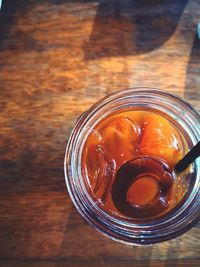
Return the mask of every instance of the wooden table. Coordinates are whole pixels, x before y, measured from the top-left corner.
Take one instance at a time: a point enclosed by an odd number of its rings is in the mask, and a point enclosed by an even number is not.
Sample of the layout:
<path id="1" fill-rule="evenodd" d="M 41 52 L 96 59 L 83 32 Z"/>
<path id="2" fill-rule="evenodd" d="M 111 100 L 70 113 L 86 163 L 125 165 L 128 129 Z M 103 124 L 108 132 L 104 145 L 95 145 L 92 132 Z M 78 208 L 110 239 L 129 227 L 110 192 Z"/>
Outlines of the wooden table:
<path id="1" fill-rule="evenodd" d="M 200 44 L 196 32 L 200 11 L 200 0 L 143 0 L 139 1 L 117 0 L 92 1 L 48 0 L 44 1 L 34 0 L 25 1 L 19 0 L 4 0 L 0 16 L 0 155 L 0 266 L 46 266 L 50 267 L 71 266 L 147 266 L 155 267 L 178 266 L 200 266 L 200 223 L 177 239 L 148 247 L 133 247 L 119 244 L 101 235 L 90 227 L 81 217 L 73 206 L 66 189 L 63 171 L 63 161 L 66 143 L 72 128 L 78 116 L 98 100 L 109 93 L 124 88 L 136 86 L 149 86 L 162 88 L 167 91 L 179 95 L 200 110 Z"/>

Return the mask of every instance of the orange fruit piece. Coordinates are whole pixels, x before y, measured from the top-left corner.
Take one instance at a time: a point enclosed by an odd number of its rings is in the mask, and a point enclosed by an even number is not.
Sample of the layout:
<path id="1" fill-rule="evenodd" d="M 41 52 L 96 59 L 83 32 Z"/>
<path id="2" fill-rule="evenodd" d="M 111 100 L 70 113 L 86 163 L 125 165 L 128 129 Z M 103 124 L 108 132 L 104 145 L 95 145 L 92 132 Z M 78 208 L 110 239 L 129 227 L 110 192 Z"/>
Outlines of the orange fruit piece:
<path id="1" fill-rule="evenodd" d="M 107 153 L 116 161 L 117 165 L 120 165 L 129 160 L 133 158 L 135 151 L 135 146 L 138 140 L 140 129 L 138 125 L 133 122 L 127 117 L 116 117 L 111 121 L 110 121 L 108 125 L 101 130 L 101 134 L 105 151 Z"/>
<path id="2" fill-rule="evenodd" d="M 135 181 L 129 188 L 127 192 L 127 200 L 131 205 L 139 207 L 142 207 L 151 203 L 155 198 L 159 191 L 158 181 L 150 176 L 146 175 L 146 176 L 140 178 Z"/>
<path id="3" fill-rule="evenodd" d="M 164 160 L 168 163 L 169 167 L 171 168 L 179 161 L 182 156 L 183 152 L 181 138 L 178 132 L 173 124 L 163 117 L 159 115 L 155 114 L 150 114 L 145 117 L 143 128 L 143 132 L 141 141 L 139 147 L 139 151 L 144 155 L 150 156 L 154 156 L 160 158 Z"/>

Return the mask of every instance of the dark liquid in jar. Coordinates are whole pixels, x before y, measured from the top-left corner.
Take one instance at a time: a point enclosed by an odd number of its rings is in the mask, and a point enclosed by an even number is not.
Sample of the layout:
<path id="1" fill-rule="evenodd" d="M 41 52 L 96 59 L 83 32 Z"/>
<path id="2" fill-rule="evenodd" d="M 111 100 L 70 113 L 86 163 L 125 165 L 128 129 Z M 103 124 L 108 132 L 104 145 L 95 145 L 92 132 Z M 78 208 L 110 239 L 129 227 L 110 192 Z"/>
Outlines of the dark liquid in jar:
<path id="1" fill-rule="evenodd" d="M 187 187 L 185 180 L 177 176 L 173 171 L 175 164 L 182 158 L 185 153 L 185 140 L 173 123 L 163 116 L 150 111 L 135 111 L 125 111 L 108 117 L 99 122 L 90 133 L 84 146 L 82 161 L 82 169 L 84 177 L 87 182 L 87 187 L 92 196 L 107 212 L 115 215 L 138 219 L 154 218 L 163 214 L 175 207 L 182 198 L 186 191 Z"/>

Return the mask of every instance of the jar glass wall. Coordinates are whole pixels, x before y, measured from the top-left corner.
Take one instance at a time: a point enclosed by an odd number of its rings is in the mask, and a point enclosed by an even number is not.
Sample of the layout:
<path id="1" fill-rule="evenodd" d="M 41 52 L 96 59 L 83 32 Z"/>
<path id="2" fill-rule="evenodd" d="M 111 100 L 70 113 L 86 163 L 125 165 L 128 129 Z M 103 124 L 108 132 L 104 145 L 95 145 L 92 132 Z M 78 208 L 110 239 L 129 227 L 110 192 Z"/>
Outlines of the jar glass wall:
<path id="1" fill-rule="evenodd" d="M 198 112 L 187 103 L 177 97 L 157 89 L 145 88 L 134 88 L 116 92 L 99 101 L 81 116 L 76 123 L 69 139 L 66 150 L 64 166 L 66 183 L 68 191 L 75 206 L 79 212 L 88 222 L 91 225 L 105 235 L 115 240 L 129 244 L 134 244 L 143 245 L 156 243 L 171 239 L 183 233 L 192 227 L 199 220 L 200 214 L 200 159 L 198 159 L 192 164 L 186 178 L 188 182 L 188 186 L 187 191 L 181 201 L 171 211 L 167 213 L 149 220 L 138 220 L 119 215 L 108 211 L 97 200 L 91 191 L 88 184 L 88 178 L 83 169 L 83 156 L 85 144 L 89 136 L 96 125 L 106 118 L 120 112 L 135 110 L 149 110 L 161 115 L 170 121 L 172 121 L 183 136 L 189 149 L 193 147 L 200 139 L 200 116 Z"/>

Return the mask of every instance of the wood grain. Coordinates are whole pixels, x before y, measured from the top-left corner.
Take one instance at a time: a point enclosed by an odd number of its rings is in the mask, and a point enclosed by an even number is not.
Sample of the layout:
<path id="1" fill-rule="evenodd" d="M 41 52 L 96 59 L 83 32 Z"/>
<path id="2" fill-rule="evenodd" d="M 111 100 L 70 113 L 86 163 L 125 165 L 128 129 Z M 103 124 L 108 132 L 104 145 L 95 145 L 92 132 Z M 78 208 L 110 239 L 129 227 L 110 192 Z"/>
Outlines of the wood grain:
<path id="1" fill-rule="evenodd" d="M 90 227 L 80 216 L 73 206 L 66 189 L 63 171 L 63 161 L 66 143 L 77 117 L 98 100 L 113 91 L 134 86 L 147 86 L 158 87 L 180 96 L 200 110 L 200 42 L 197 37 L 196 30 L 200 12 L 200 4 L 199 0 L 181 1 L 176 0 L 110 1 L 73 1 L 55 0 L 39 1 L 5 0 L 0 15 L 0 184 L 0 266 L 116 266 L 200 266 L 200 225 L 196 226 L 180 237 L 164 243 L 147 247 L 134 247 L 118 244 L 101 235 Z"/>
<path id="2" fill-rule="evenodd" d="M 39 261 L 41 262 L 35 261 L 2 261 L 1 267 L 13 267 L 11 266 L 20 267 L 28 266 L 31 267 L 67 267 L 72 267 L 79 266 L 83 267 L 94 266 L 100 267 L 105 266 L 109 266 L 113 267 L 115 266 L 119 267 L 123 266 L 124 267 L 128 266 L 141 267 L 167 267 L 165 266 L 175 267 L 180 266 L 178 267 L 189 266 L 194 266 L 199 267 L 199 261 L 197 260 L 191 259 L 189 260 L 153 260 L 151 261 L 147 260 L 139 261 L 141 260 L 123 261 L 109 261 L 93 262 L 88 264 L 88 262 L 68 261 Z"/>

